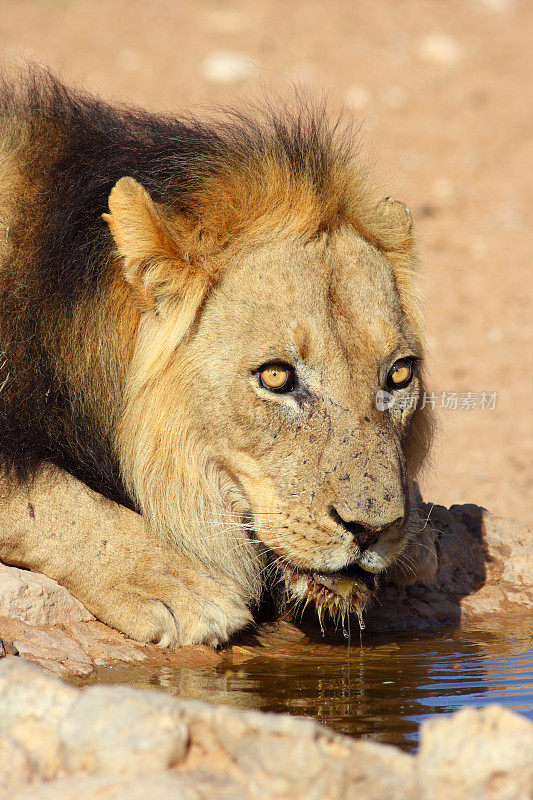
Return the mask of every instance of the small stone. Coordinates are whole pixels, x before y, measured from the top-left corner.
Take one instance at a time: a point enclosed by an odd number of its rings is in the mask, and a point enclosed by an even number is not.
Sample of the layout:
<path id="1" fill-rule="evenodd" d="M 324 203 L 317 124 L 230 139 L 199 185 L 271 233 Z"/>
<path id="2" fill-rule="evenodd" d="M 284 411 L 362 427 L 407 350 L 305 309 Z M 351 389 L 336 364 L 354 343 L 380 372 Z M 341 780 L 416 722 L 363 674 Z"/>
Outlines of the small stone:
<path id="1" fill-rule="evenodd" d="M 10 655 L 16 656 L 20 654 L 17 649 L 12 642 L 6 641 L 0 638 L 0 658 Z"/>
<path id="2" fill-rule="evenodd" d="M 434 33 L 426 36 L 419 42 L 418 51 L 418 55 L 422 60 L 437 66 L 451 67 L 457 65 L 461 58 L 461 48 L 457 40 L 445 34 L 439 33 Z"/>
<path id="3" fill-rule="evenodd" d="M 201 68 L 202 74 L 205 79 L 214 83 L 234 83 L 241 82 L 250 78 L 256 68 L 251 59 L 244 55 L 239 53 L 225 52 L 214 52 L 207 56 L 202 63 Z"/>
<path id="4" fill-rule="evenodd" d="M 93 668 L 92 662 L 89 656 L 76 640 L 58 627 L 52 627 L 48 630 L 42 630 L 28 625 L 19 637 L 15 639 L 13 643 L 20 655 L 33 660 L 44 661 L 54 661 L 64 667 L 67 672 L 78 674 L 89 674 Z"/>

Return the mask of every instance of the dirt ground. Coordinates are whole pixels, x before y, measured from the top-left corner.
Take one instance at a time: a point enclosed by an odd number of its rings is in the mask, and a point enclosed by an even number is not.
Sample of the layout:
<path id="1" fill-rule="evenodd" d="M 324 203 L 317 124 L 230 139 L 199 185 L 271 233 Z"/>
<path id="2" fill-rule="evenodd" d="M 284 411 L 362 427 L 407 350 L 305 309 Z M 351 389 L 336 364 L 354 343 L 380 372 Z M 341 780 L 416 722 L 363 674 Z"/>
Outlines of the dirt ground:
<path id="1" fill-rule="evenodd" d="M 66 78 L 110 98 L 131 101 L 154 109 L 176 111 L 257 91 L 259 81 L 264 89 L 286 90 L 292 80 L 318 91 L 326 89 L 336 101 L 345 102 L 361 122 L 366 150 L 374 161 L 383 192 L 404 200 L 413 210 L 425 270 L 431 389 L 435 392 L 440 428 L 432 465 L 422 482 L 425 498 L 440 503 L 475 502 L 497 513 L 530 522 L 531 457 L 532 453 L 531 256 L 533 123 L 531 106 L 533 31 L 533 3 L 505 0 L 239 0 L 0 0 L 0 59 L 9 65 L 22 57 L 46 63 Z M 441 408 L 443 401 L 454 403 L 450 393 L 458 392 L 458 409 Z M 495 409 L 481 407 L 485 399 L 497 391 Z"/>

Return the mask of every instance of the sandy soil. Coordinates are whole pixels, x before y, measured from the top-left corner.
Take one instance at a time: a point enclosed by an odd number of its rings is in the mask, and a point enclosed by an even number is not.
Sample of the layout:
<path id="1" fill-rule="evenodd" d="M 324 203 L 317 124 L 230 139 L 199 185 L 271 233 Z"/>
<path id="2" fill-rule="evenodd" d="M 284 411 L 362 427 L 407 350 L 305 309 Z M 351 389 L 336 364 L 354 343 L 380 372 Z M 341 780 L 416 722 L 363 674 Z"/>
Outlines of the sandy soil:
<path id="1" fill-rule="evenodd" d="M 533 4 L 516 0 L 327 0 L 250 0 L 150 0 L 0 0 L 0 57 L 6 64 L 23 57 L 47 63 L 70 81 L 77 81 L 107 97 L 130 100 L 157 110 L 179 110 L 256 91 L 259 80 L 268 90 L 285 88 L 294 80 L 349 104 L 361 122 L 366 149 L 373 159 L 385 192 L 404 200 L 413 210 L 426 272 L 427 318 L 432 388 L 437 396 L 440 431 L 431 468 L 424 479 L 424 496 L 438 503 L 472 502 L 489 507 L 493 512 L 530 522 L 532 431 L 531 290 L 530 251 L 531 237 L 533 126 L 530 98 L 532 82 Z M 459 392 L 474 392 L 476 408 L 441 409 L 441 393 Z M 495 410 L 480 408 L 481 393 L 498 393 Z"/>

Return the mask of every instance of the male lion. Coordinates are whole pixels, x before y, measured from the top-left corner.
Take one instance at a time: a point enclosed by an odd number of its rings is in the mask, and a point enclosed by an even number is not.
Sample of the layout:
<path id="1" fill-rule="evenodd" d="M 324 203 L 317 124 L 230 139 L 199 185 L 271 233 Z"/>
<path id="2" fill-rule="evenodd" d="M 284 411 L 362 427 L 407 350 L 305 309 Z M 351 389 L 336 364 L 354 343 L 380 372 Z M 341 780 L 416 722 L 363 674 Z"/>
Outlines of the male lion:
<path id="1" fill-rule="evenodd" d="M 0 554 L 7 562 L 38 569 L 66 584 L 99 618 L 139 640 L 163 644 L 220 643 L 248 623 L 264 591 L 284 589 L 287 599 L 316 602 L 320 614 L 362 610 L 378 574 L 401 562 L 420 576 L 434 561 L 410 502 L 411 487 L 429 443 L 429 413 L 416 402 L 422 390 L 423 343 L 417 296 L 417 267 L 410 214 L 402 204 L 376 198 L 357 159 L 349 129 L 327 122 L 322 110 L 268 111 L 251 118 L 230 111 L 220 123 L 186 122 L 110 106 L 70 90 L 48 75 L 37 74 L 16 86 L 5 82 L 0 95 L 0 460 L 9 484 L 31 481 L 55 464 L 104 496 L 140 512 L 146 525 L 142 546 L 127 530 L 104 561 L 96 529 L 68 547 L 4 542 Z M 390 402 L 375 404 L 380 390 Z"/>

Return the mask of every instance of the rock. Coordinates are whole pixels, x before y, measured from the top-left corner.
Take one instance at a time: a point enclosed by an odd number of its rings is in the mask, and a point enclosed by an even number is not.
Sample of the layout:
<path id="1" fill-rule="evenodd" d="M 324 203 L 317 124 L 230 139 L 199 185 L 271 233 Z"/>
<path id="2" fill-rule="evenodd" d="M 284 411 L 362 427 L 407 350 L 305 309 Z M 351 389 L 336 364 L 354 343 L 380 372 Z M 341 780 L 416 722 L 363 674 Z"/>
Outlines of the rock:
<path id="1" fill-rule="evenodd" d="M 44 779 L 52 779 L 57 773 L 60 767 L 61 760 L 58 728 L 68 710 L 77 698 L 77 691 L 54 677 L 47 675 L 37 666 L 28 664 L 21 659 L 13 657 L 7 657 L 0 662 L 0 728 L 1 740 L 9 739 L 13 741 L 16 749 L 8 745 L 13 752 L 14 759 L 22 764 L 21 769 L 24 774 L 36 775 Z M 14 772 L 7 763 L 0 768 L 0 775 L 7 784 L 15 780 Z"/>
<path id="2" fill-rule="evenodd" d="M 50 665 L 52 669 L 60 674 L 66 673 L 75 674 L 88 674 L 93 670 L 93 665 L 89 656 L 80 646 L 75 639 L 59 628 L 53 628 L 48 631 L 26 626 L 21 636 L 14 638 L 13 643 L 20 656 L 27 656 L 31 659 L 36 660 L 44 666 Z M 57 665 L 57 671 L 53 668 Z"/>
<path id="3" fill-rule="evenodd" d="M 481 710 L 463 709 L 449 717 L 440 717 L 428 720 L 422 725 L 421 740 L 417 762 L 417 774 L 420 797 L 426 800 L 528 800 L 533 796 L 533 725 L 523 717 L 500 706 L 492 705 Z"/>
<path id="4" fill-rule="evenodd" d="M 95 665 L 117 661 L 127 662 L 145 660 L 146 654 L 141 646 L 127 639 L 117 632 L 96 621 L 85 622 L 60 626 L 33 626 L 12 618 L 0 618 L 0 632 L 3 638 L 3 654 L 20 655 L 39 664 L 55 674 L 62 675 L 88 675 L 93 669 Z"/>
<path id="5" fill-rule="evenodd" d="M 379 595 L 379 603 L 367 612 L 366 622 L 368 631 L 425 630 L 446 623 L 459 624 L 466 620 L 483 619 L 488 614 L 530 614 L 533 607 L 533 552 L 531 534 L 527 527 L 515 521 L 498 518 L 478 506 L 468 504 L 447 509 L 436 505 L 424 507 L 428 523 L 436 535 L 439 556 L 436 576 L 427 584 L 419 583 L 403 588 L 392 585 L 384 586 Z"/>
<path id="6" fill-rule="evenodd" d="M 299 797 L 334 800 L 363 800 L 379 800 L 414 797 L 414 767 L 413 758 L 390 746 L 355 740 L 334 733 L 310 720 L 294 719 L 289 716 L 211 706 L 193 701 L 182 701 L 182 714 L 190 730 L 191 743 L 199 745 L 209 758 L 223 753 L 228 765 L 236 765 L 244 776 L 252 797 L 265 798 Z"/>
<path id="7" fill-rule="evenodd" d="M 33 776 L 34 772 L 29 757 L 23 746 L 9 735 L 2 735 L 0 738 L 0 790 L 5 789 L 12 790 L 15 785 L 28 783 Z"/>
<path id="8" fill-rule="evenodd" d="M 61 680 L 45 674 L 43 670 L 16 657 L 8 656 L 0 662 L 0 733 L 9 732 L 21 722 L 29 719 L 47 724 L 50 728 L 56 730 L 77 698 L 78 691 Z"/>
<path id="9" fill-rule="evenodd" d="M 34 625 L 51 625 L 95 619 L 80 602 L 71 595 L 69 591 L 53 580 L 43 575 L 37 575 L 31 572 L 13 567 L 7 567 L 0 563 L 0 617 L 13 617 Z"/>
<path id="10" fill-rule="evenodd" d="M 7 746 L 22 766 L 19 781 L 34 777 L 51 781 L 57 775 L 125 776 L 130 784 L 133 775 L 142 783 L 147 771 L 155 774 L 151 786 L 168 785 L 175 792 L 168 796 L 208 797 L 277 798 L 294 797 L 343 799 L 359 798 L 414 798 L 414 759 L 389 746 L 351 740 L 330 731 L 309 720 L 298 720 L 285 716 L 211 706 L 197 701 L 177 699 L 165 694 L 122 687 L 100 686 L 78 691 L 18 659 L 8 658 L 0 666 L 0 709 L 3 731 L 9 739 Z M 126 797 L 125 783 L 90 783 L 61 779 L 54 784 L 55 794 L 49 788 L 32 786 L 33 797 L 86 797 L 100 785 L 113 797 Z M 166 781 L 160 777 L 178 765 L 181 781 Z M 15 702 L 10 709 L 7 700 L 11 687 L 15 687 Z M 5 786 L 14 777 L 5 771 Z M 213 792 L 214 786 L 224 787 L 223 793 Z"/>
<path id="11" fill-rule="evenodd" d="M 505 581 L 515 586 L 530 587 L 533 583 L 533 548 L 531 544 L 531 533 L 526 526 L 516 521 L 497 517 L 485 511 L 483 515 L 482 524 L 483 536 L 489 547 L 490 559 L 487 565 L 489 579 Z M 451 506 L 450 513 L 456 509 L 461 510 L 461 506 Z"/>
<path id="12" fill-rule="evenodd" d="M 19 652 L 12 642 L 6 641 L 0 638 L 0 659 L 8 655 L 19 655 Z"/>
<path id="13" fill-rule="evenodd" d="M 113 800 L 134 800 L 150 796 L 194 800 L 300 800 L 412 800 L 529 798 L 533 782 L 533 723 L 499 706 L 489 706 L 482 711 L 467 709 L 450 716 L 425 722 L 418 757 L 408 755 L 391 746 L 340 736 L 310 720 L 223 707 L 149 691 L 107 685 L 78 690 L 16 658 L 6 657 L 0 667 L 0 798 L 12 800 L 84 800 L 103 797 Z"/>
<path id="14" fill-rule="evenodd" d="M 66 715 L 60 728 L 66 769 L 72 772 L 80 770 L 89 773 L 114 774 L 137 772 L 141 774 L 151 770 L 164 769 L 178 764 L 184 757 L 188 740 L 187 726 L 183 723 L 177 702 L 162 694 L 125 687 L 93 686 L 81 693 Z"/>
<path id="15" fill-rule="evenodd" d="M 245 795 L 219 793 L 219 780 L 215 785 L 215 790 L 210 794 L 199 793 L 195 783 L 192 787 L 178 775 L 158 772 L 143 776 L 88 776 L 78 775 L 60 779 L 49 783 L 32 784 L 30 794 L 27 786 L 14 790 L 10 790 L 7 800 L 34 800 L 145 800 L 149 798 L 181 800 L 241 800 Z"/>
<path id="16" fill-rule="evenodd" d="M 83 649 L 88 655 L 92 664 L 97 665 L 107 664 L 114 661 L 126 662 L 143 661 L 146 657 L 141 646 L 115 631 L 96 621 L 88 623 L 79 623 L 68 625 L 68 633 Z"/>

